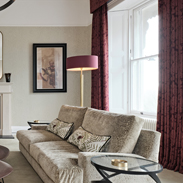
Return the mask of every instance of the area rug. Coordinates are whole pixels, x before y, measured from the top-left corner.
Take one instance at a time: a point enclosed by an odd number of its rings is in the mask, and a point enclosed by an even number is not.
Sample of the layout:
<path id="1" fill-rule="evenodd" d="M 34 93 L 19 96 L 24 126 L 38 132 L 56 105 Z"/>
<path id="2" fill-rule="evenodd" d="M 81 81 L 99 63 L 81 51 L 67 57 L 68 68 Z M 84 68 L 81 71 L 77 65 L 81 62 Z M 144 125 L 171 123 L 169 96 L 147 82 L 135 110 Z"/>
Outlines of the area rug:
<path id="1" fill-rule="evenodd" d="M 5 147 L 9 148 L 10 152 L 9 156 L 5 159 L 5 162 L 9 163 L 13 168 L 13 172 L 4 179 L 5 181 L 5 183 L 43 183 L 42 181 L 34 170 L 19 150 L 19 144 L 17 139 L 16 138 L 14 139 L 0 139 L 0 145 L 7 146 Z M 183 174 L 177 173 L 179 172 L 175 172 L 165 169 L 159 174 L 158 174 L 160 178 L 162 183 L 182 183 L 183 178 Z"/>

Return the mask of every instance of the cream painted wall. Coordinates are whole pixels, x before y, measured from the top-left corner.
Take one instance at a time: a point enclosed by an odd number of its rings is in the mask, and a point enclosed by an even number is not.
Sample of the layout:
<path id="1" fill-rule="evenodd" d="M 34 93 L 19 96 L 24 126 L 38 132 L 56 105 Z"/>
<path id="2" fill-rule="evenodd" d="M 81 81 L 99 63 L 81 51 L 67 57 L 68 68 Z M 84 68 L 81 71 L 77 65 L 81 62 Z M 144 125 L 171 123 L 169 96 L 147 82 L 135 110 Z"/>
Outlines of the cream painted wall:
<path id="1" fill-rule="evenodd" d="M 12 105 L 12 126 L 27 126 L 27 120 L 41 119 L 44 120 L 52 120 L 57 117 L 60 108 L 62 104 L 76 105 L 80 105 L 80 72 L 67 72 L 67 93 L 33 93 L 33 62 L 32 43 L 67 43 L 67 56 L 84 55 L 91 54 L 91 26 L 87 27 L 20 27 L 0 27 L 0 30 L 3 34 L 3 73 L 9 72 L 12 73 L 11 80 L 13 84 Z M 84 73 L 84 106 L 91 106 L 91 74 L 89 70 Z M 6 79 L 3 77 L 0 81 L 2 82 Z"/>

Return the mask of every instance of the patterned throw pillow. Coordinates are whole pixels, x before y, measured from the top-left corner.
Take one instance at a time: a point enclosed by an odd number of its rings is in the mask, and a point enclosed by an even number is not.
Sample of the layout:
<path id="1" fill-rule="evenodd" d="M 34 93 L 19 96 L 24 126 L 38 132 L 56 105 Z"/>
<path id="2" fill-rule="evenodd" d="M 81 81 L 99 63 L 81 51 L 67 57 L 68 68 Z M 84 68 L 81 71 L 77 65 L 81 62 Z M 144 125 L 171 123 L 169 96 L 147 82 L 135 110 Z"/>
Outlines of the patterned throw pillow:
<path id="1" fill-rule="evenodd" d="M 55 128 L 57 125 L 59 121 L 58 119 L 55 119 L 48 125 L 47 130 L 53 132 L 51 133 L 57 134 L 57 129 Z"/>
<path id="2" fill-rule="evenodd" d="M 108 143 L 111 137 L 109 136 L 103 136 L 95 135 L 85 130 L 84 128 L 80 127 L 69 137 L 69 139 L 67 141 L 72 144 L 76 146 L 81 150 L 84 152 L 100 152 L 103 147 Z"/>
<path id="3" fill-rule="evenodd" d="M 47 130 L 50 131 L 59 136 L 63 139 L 66 139 L 70 134 L 73 128 L 74 123 L 70 123 L 61 121 L 58 119 L 53 120 L 49 125 L 48 124 Z"/>
<path id="4" fill-rule="evenodd" d="M 70 123 L 61 121 L 59 121 L 56 127 L 57 129 L 57 135 L 64 139 L 66 139 L 71 133 L 74 126 L 74 123 Z"/>

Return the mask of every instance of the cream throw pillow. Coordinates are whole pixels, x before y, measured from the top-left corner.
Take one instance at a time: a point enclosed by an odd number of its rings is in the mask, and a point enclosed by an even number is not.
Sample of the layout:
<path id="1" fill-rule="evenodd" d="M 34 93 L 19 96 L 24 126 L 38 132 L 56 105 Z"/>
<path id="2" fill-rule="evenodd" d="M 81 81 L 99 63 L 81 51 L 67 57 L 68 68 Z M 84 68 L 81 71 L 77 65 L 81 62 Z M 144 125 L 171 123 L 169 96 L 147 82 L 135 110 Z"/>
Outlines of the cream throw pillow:
<path id="1" fill-rule="evenodd" d="M 109 141 L 111 137 L 109 136 L 103 136 L 95 135 L 87 131 L 81 127 L 79 127 L 69 138 L 67 141 L 72 144 L 78 147 L 81 151 L 86 152 L 100 152 L 103 148 Z"/>
<path id="2" fill-rule="evenodd" d="M 70 123 L 61 121 L 58 119 L 53 120 L 49 125 L 48 124 L 47 130 L 50 131 L 55 134 L 59 136 L 63 139 L 65 139 L 70 135 L 73 128 L 74 123 Z"/>
<path id="3" fill-rule="evenodd" d="M 55 134 L 57 133 L 57 129 L 55 128 L 59 121 L 58 119 L 55 119 L 48 125 L 47 130 Z"/>

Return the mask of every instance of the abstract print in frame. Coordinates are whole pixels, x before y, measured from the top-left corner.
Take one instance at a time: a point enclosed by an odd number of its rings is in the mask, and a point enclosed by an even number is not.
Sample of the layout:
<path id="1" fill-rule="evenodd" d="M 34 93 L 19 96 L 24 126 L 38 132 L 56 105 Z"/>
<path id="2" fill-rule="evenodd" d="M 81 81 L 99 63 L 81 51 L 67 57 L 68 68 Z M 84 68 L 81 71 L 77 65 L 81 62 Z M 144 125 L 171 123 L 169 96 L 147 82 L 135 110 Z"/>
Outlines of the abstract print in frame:
<path id="1" fill-rule="evenodd" d="M 66 64 L 67 50 L 67 44 L 65 43 L 61 43 L 57 44 L 33 44 L 33 92 L 66 92 L 67 90 L 67 82 Z"/>

